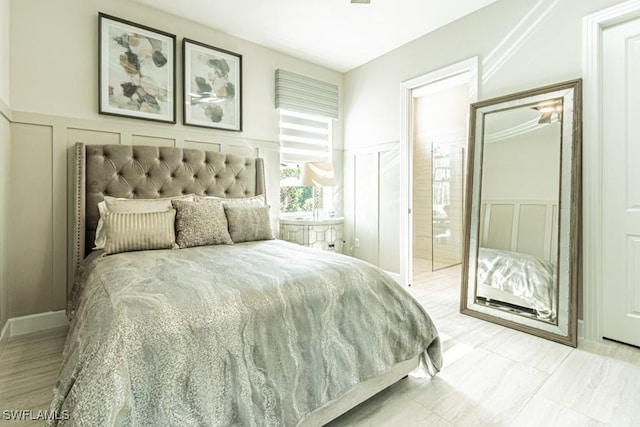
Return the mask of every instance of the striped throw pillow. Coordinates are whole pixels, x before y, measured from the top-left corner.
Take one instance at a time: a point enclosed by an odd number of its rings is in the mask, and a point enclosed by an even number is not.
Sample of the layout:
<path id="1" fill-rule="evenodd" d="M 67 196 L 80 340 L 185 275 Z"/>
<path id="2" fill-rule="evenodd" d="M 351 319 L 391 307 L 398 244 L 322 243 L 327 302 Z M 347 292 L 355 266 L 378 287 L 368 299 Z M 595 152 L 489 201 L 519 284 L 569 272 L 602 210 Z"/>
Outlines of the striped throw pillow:
<path id="1" fill-rule="evenodd" d="M 160 249 L 169 249 L 177 247 L 175 240 L 175 231 L 174 226 L 176 211 L 172 209 L 164 212 L 153 212 L 119 213 L 109 212 L 105 215 L 104 223 L 106 233 L 105 254 L 111 254 L 132 251 Z"/>

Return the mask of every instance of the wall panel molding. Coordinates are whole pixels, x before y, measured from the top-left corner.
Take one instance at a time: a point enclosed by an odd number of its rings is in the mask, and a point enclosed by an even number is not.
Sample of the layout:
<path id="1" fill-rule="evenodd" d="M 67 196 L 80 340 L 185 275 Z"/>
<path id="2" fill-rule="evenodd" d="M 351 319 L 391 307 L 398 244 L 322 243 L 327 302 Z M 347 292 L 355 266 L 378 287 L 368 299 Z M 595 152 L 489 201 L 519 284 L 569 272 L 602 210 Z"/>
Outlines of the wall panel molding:
<path id="1" fill-rule="evenodd" d="M 12 120 L 12 111 L 2 98 L 0 98 L 0 115 L 4 116 L 10 123 Z"/>
<path id="2" fill-rule="evenodd" d="M 9 263 L 10 246 L 8 237 L 10 225 L 9 218 L 9 205 L 8 201 L 10 192 L 9 179 L 9 166 L 11 131 L 11 111 L 1 98 L 0 101 L 0 328 L 3 332 L 0 335 L 0 355 L 4 345 L 8 339 L 4 333 L 9 315 L 8 293 L 9 281 L 8 269 Z"/>
<path id="3" fill-rule="evenodd" d="M 25 256 L 13 257 L 8 266 L 8 318 L 64 309 L 69 291 L 67 287 L 69 271 L 67 266 L 71 245 L 68 232 L 71 225 L 68 215 L 70 208 L 71 147 L 77 142 L 92 144 L 121 144 L 170 146 L 218 151 L 240 155 L 265 157 L 268 202 L 272 207 L 271 214 L 277 219 L 279 202 L 279 142 L 245 138 L 241 134 L 225 135 L 207 130 L 133 120 L 92 120 L 20 111 L 11 111 L 11 157 L 16 159 L 15 165 L 34 165 L 35 169 L 25 176 L 25 170 L 12 165 L 9 176 L 11 182 L 20 188 L 19 194 L 38 196 L 26 198 L 16 195 L 10 196 L 9 206 L 13 231 L 9 232 L 8 247 L 19 247 Z M 11 208 L 16 203 L 23 208 Z"/>
<path id="4" fill-rule="evenodd" d="M 138 120 L 133 120 L 106 119 L 100 120 L 84 119 L 20 111 L 12 111 L 12 122 L 38 125 L 49 125 L 55 127 L 71 128 L 111 133 L 117 133 L 121 135 L 121 144 L 132 145 L 132 136 L 163 139 L 175 139 L 176 147 L 183 148 L 185 140 L 222 144 L 224 146 L 228 145 L 254 147 L 279 147 L 279 142 L 252 138 L 244 138 L 241 133 L 236 136 L 194 127 L 185 127 L 174 125 L 159 124 Z"/>
<path id="5" fill-rule="evenodd" d="M 400 166 L 400 141 L 391 141 L 367 147 L 342 150 L 344 161 L 344 190 L 345 200 L 354 200 L 351 204 L 344 204 L 345 229 L 344 234 L 345 245 L 343 252 L 368 261 L 388 271 L 399 273 L 399 260 L 397 251 L 398 241 L 398 232 L 394 225 L 398 223 L 399 211 L 399 201 L 396 189 L 400 186 L 399 170 Z M 359 247 L 354 246 L 357 238 L 359 242 Z"/>

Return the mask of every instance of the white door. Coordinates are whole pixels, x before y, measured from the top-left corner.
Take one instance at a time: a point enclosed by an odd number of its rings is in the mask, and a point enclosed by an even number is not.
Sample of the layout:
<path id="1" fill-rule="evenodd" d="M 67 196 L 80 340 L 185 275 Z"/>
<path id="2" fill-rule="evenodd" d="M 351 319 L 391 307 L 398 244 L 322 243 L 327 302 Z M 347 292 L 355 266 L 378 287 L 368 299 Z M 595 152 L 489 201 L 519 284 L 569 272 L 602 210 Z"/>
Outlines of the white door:
<path id="1" fill-rule="evenodd" d="M 603 97 L 602 111 L 603 117 L 603 225 L 603 336 L 640 347 L 640 18 L 629 22 L 610 27 L 603 31 L 603 59 L 602 64 L 603 85 L 602 89 Z"/>

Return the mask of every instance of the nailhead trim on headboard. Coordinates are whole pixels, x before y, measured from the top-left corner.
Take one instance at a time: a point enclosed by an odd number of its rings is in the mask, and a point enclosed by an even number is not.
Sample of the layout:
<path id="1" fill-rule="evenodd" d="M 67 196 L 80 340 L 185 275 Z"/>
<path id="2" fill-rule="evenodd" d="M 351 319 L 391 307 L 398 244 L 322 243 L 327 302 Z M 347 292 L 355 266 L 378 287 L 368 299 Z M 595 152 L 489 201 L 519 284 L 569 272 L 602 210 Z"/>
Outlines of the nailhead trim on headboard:
<path id="1" fill-rule="evenodd" d="M 237 198 L 266 194 L 264 162 L 262 158 L 254 158 L 216 152 L 180 148 L 119 145 L 88 145 L 76 143 L 74 155 L 74 196 L 73 253 L 68 292 L 71 290 L 76 270 L 92 246 L 99 215 L 97 205 L 106 196 L 130 198 L 154 198 L 190 194 Z"/>
<path id="2" fill-rule="evenodd" d="M 69 274 L 67 294 L 69 295 L 72 289 L 75 273 L 78 267 L 84 258 L 85 254 L 85 226 L 84 217 L 85 207 L 83 202 L 86 187 L 85 174 L 85 167 L 86 163 L 85 152 L 85 147 L 83 143 L 77 143 L 75 146 L 74 161 L 75 159 L 74 190 L 74 251 L 72 271 Z"/>

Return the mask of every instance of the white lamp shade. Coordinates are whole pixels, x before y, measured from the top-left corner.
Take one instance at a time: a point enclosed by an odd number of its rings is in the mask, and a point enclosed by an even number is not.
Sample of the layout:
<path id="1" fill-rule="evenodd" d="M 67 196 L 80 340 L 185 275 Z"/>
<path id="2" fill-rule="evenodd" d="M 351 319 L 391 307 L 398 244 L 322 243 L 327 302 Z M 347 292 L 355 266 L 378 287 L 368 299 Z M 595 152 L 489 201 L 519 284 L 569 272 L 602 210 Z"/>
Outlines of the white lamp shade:
<path id="1" fill-rule="evenodd" d="M 332 186 L 336 184 L 334 171 L 332 163 L 326 162 L 308 162 L 303 165 L 303 167 L 300 179 L 301 185 L 306 186 Z"/>

